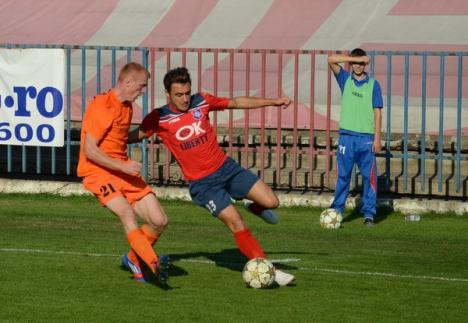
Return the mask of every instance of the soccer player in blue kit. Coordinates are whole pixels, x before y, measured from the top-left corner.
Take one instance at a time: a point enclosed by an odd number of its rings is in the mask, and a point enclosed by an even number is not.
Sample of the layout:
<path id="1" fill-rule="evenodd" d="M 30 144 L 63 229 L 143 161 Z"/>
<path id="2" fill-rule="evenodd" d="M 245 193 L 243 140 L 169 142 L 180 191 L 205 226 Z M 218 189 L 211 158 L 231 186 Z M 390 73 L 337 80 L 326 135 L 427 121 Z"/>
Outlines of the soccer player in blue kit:
<path id="1" fill-rule="evenodd" d="M 382 122 L 381 111 L 383 104 L 381 89 L 378 81 L 370 77 L 365 71 L 365 66 L 369 64 L 369 58 L 364 50 L 356 48 L 347 55 L 332 55 L 328 57 L 328 63 L 334 74 L 342 92 L 341 101 L 339 138 L 336 156 L 337 162 L 337 179 L 334 198 L 331 208 L 343 213 L 349 190 L 350 181 L 353 167 L 356 163 L 363 179 L 363 204 L 361 210 L 364 216 L 364 225 L 370 227 L 374 225 L 374 217 L 376 213 L 377 181 L 377 171 L 375 154 L 381 150 L 381 126 Z M 339 63 L 349 63 L 351 67 L 351 73 L 341 67 Z"/>

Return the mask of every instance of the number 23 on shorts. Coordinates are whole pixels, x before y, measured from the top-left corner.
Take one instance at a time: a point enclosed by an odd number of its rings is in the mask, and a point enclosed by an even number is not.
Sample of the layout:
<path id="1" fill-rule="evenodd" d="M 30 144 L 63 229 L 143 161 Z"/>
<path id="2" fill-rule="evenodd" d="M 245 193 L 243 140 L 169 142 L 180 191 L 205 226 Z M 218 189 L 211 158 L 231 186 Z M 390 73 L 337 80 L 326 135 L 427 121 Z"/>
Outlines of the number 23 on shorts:
<path id="1" fill-rule="evenodd" d="M 205 203 L 205 207 L 209 210 L 209 212 L 213 214 L 216 210 L 216 205 L 213 200 L 210 200 L 206 205 Z"/>

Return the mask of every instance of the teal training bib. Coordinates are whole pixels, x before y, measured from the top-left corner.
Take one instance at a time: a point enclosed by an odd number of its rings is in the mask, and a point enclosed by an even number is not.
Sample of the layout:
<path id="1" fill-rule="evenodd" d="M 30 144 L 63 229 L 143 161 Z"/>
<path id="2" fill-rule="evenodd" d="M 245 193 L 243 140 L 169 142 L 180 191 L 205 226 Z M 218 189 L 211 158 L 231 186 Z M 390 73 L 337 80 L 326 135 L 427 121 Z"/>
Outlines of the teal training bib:
<path id="1" fill-rule="evenodd" d="M 347 80 L 345 84 L 341 100 L 340 124 L 340 128 L 343 129 L 361 133 L 365 133 L 374 134 L 374 113 L 372 103 L 372 97 L 374 85 L 374 79 L 369 77 L 369 81 L 360 86 L 356 86 L 351 76 Z"/>

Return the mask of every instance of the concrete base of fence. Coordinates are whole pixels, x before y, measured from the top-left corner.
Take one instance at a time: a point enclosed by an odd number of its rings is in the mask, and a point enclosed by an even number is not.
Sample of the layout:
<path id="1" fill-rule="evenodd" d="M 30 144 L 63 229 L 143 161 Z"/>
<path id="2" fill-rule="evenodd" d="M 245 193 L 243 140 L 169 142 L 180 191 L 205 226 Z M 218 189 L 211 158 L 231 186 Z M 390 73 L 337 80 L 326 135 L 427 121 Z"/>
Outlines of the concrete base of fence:
<path id="1" fill-rule="evenodd" d="M 453 212 L 460 215 L 468 215 L 468 202 L 456 200 L 429 199 L 393 198 L 381 197 L 378 201 L 379 206 L 385 206 L 405 214 L 431 212 L 442 213 Z M 43 193 L 56 194 L 61 196 L 82 195 L 92 195 L 83 188 L 81 183 L 71 182 L 49 181 L 30 180 L 4 179 L 0 178 L 0 193 L 10 193 L 33 194 Z M 281 206 L 309 206 L 323 208 L 329 207 L 333 198 L 332 193 L 319 193 L 309 192 L 305 193 L 277 192 Z M 160 199 L 177 199 L 190 201 L 190 197 L 187 188 L 153 186 L 153 189 Z M 347 208 L 354 209 L 360 202 L 360 196 L 350 196 L 347 201 Z"/>

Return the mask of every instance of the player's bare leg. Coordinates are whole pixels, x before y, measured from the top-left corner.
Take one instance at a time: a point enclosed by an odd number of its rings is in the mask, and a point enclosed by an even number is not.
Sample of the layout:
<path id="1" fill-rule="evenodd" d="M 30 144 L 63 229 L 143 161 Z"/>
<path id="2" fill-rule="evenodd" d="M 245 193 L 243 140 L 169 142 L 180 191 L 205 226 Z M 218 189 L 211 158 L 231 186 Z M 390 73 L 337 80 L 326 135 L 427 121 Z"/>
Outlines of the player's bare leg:
<path id="1" fill-rule="evenodd" d="M 278 223 L 278 217 L 272 209 L 276 209 L 279 205 L 279 201 L 276 195 L 269 186 L 266 185 L 262 180 L 258 180 L 250 190 L 247 195 L 246 198 L 252 201 L 245 204 L 247 210 L 263 219 L 266 222 L 270 224 L 274 224 Z"/>
<path id="2" fill-rule="evenodd" d="M 139 228 L 136 219 L 136 215 L 132 207 L 128 202 L 123 196 L 117 196 L 108 202 L 107 201 L 106 207 L 112 211 L 119 218 L 122 223 L 125 234 L 127 234 L 133 230 Z"/>
<path id="3" fill-rule="evenodd" d="M 162 234 L 168 224 L 168 218 L 158 200 L 154 194 L 148 194 L 135 203 L 134 207 L 136 212 L 151 228 L 158 236 Z"/>

